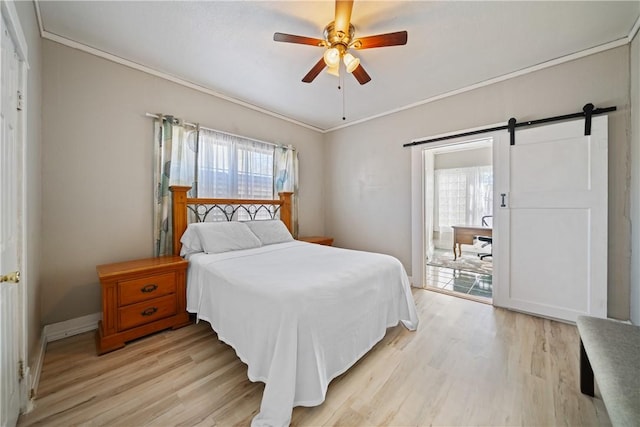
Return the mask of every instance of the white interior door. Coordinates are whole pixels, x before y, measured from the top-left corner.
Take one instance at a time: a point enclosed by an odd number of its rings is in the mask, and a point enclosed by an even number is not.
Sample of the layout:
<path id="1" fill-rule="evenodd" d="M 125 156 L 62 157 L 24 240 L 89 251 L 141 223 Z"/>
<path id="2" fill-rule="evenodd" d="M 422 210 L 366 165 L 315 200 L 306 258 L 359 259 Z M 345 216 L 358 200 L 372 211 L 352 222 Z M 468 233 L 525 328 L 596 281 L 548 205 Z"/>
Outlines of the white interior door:
<path id="1" fill-rule="evenodd" d="M 22 321 L 21 288 L 16 276 L 12 273 L 20 271 L 22 242 L 21 228 L 22 222 L 21 213 L 22 193 L 21 165 L 22 159 L 17 98 L 20 81 L 20 62 L 3 10 L 1 30 L 2 34 L 1 75 L 1 112 L 0 171 L 0 274 L 1 278 L 0 283 L 0 426 L 15 426 L 20 410 L 20 370 Z"/>
<path id="2" fill-rule="evenodd" d="M 509 136 L 506 132 L 501 136 L 494 152 L 496 168 L 495 212 L 499 226 L 495 233 L 494 259 L 498 285 L 494 293 L 494 304 L 539 315 L 573 321 L 582 313 L 605 318 L 607 314 L 607 142 L 607 116 L 593 117 L 591 136 L 584 136 L 584 119 L 515 131 L 515 146 L 509 146 Z"/>

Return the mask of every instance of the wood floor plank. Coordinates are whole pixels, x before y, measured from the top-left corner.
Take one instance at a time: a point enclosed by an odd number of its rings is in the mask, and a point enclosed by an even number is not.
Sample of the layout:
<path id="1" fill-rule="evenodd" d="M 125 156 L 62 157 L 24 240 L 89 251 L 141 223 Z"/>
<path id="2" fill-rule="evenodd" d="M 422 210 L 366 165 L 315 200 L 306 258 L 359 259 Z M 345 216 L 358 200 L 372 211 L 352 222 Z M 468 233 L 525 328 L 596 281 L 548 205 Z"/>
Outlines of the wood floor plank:
<path id="1" fill-rule="evenodd" d="M 292 426 L 481 425 L 609 425 L 609 420 L 601 399 L 584 396 L 579 391 L 579 339 L 575 326 L 510 311 L 426 290 L 413 290 L 421 323 L 413 333 L 400 326 L 389 329 L 386 337 L 348 371 L 331 382 L 325 402 L 314 408 L 297 407 L 293 411 Z M 47 348 L 34 411 L 20 417 L 18 426 L 46 425 L 51 426 L 88 425 L 103 426 L 247 426 L 258 411 L 264 387 L 263 383 L 251 383 L 247 378 L 247 369 L 231 347 L 221 342 L 205 321 L 178 330 L 161 332 L 128 344 L 125 348 L 97 357 L 93 332 L 50 343 Z"/>

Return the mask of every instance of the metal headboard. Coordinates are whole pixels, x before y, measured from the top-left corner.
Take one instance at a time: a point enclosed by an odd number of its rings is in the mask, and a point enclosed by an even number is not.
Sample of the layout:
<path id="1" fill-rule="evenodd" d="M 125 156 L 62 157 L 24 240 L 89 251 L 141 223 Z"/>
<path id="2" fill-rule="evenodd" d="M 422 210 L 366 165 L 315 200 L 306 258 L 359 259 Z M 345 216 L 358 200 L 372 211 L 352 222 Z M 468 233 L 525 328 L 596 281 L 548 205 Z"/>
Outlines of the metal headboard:
<path id="1" fill-rule="evenodd" d="M 221 220 L 231 221 L 238 220 L 275 219 L 279 217 L 280 205 L 268 204 L 253 204 L 249 205 L 241 204 L 232 204 L 228 203 L 224 204 L 208 204 L 198 203 L 196 204 L 187 204 L 187 208 L 192 215 L 188 215 L 190 219 L 189 223 L 194 222 L 203 222 Z"/>
<path id="2" fill-rule="evenodd" d="M 246 199 L 191 198 L 186 196 L 191 187 L 181 186 L 173 186 L 169 188 L 172 192 L 173 240 L 173 253 L 178 256 L 181 246 L 180 239 L 190 222 L 204 222 L 210 220 L 224 220 L 228 221 L 239 220 L 275 219 L 279 213 L 280 220 L 284 223 L 288 230 L 292 233 L 292 192 L 280 192 L 278 200 Z"/>

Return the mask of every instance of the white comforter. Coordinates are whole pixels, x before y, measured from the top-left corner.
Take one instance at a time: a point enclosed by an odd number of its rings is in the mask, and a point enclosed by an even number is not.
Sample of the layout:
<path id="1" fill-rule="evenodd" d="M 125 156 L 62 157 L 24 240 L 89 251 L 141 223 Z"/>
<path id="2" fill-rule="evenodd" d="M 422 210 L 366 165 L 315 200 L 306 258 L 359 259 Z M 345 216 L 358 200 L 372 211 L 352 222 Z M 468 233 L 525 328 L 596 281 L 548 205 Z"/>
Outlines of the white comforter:
<path id="1" fill-rule="evenodd" d="M 402 322 L 408 329 L 415 330 L 419 323 L 407 276 L 399 260 L 386 255 L 341 249 L 296 241 L 219 254 L 195 254 L 190 257 L 187 290 L 187 309 L 210 323 L 220 339 L 233 347 L 242 361 L 248 365 L 248 376 L 251 381 L 261 381 L 266 384 L 259 414 L 252 420 L 252 425 L 284 426 L 289 424 L 293 406 L 319 406 L 324 400 L 329 382 L 346 370 L 383 338 L 387 328 Z"/>

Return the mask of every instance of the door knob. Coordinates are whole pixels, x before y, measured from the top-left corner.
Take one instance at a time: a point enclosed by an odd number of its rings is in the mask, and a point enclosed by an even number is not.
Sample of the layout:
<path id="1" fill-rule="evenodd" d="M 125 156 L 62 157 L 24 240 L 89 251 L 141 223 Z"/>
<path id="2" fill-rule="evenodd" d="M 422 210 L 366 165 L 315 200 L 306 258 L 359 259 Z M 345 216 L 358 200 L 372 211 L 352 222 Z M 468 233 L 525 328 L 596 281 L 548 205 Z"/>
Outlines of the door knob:
<path id="1" fill-rule="evenodd" d="M 0 276 L 0 282 L 17 283 L 20 281 L 20 274 L 19 270 L 14 272 L 10 273 L 9 274 Z"/>

